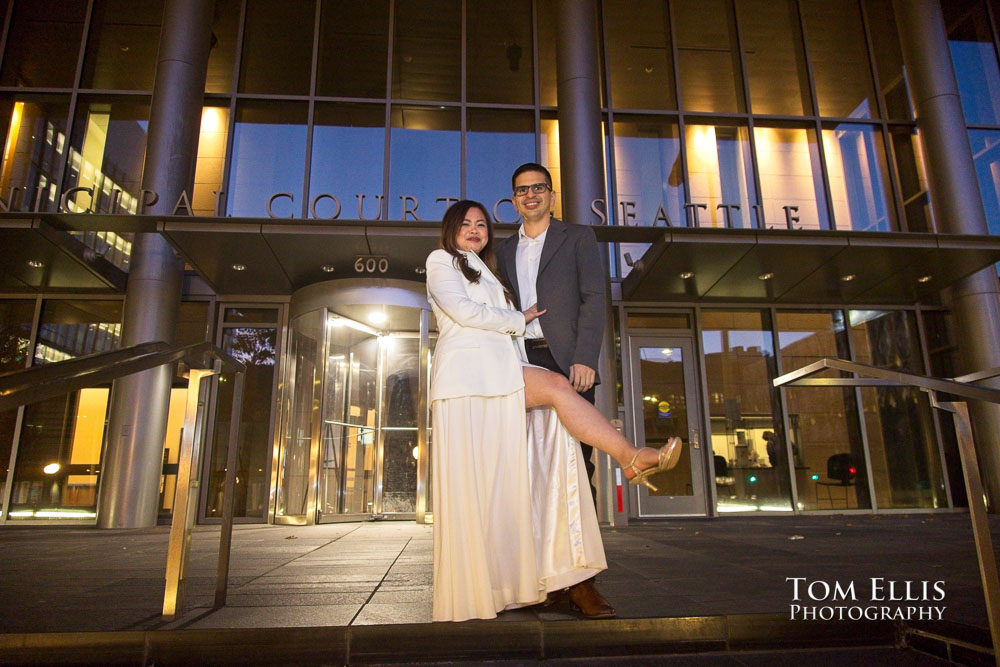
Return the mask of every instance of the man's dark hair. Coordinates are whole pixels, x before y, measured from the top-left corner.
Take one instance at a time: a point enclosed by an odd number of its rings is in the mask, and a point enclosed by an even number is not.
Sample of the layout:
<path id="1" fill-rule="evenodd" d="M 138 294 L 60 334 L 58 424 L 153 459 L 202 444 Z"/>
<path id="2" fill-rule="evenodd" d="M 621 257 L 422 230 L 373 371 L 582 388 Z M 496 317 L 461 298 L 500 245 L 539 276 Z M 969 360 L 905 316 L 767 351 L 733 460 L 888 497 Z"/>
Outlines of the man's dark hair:
<path id="1" fill-rule="evenodd" d="M 512 191 L 515 186 L 517 177 L 523 173 L 528 172 L 539 172 L 544 174 L 547 184 L 551 190 L 553 186 L 553 181 L 550 173 L 545 167 L 536 163 L 530 162 L 520 165 L 514 172 L 512 176 Z"/>

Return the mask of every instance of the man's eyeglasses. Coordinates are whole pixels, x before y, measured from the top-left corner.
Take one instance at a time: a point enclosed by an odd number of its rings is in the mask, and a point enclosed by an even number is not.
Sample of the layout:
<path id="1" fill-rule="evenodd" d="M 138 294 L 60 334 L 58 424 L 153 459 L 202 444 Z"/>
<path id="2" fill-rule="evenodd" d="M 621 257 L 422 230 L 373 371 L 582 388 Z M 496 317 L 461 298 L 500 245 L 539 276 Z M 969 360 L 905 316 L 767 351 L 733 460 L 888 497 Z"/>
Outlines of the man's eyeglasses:
<path id="1" fill-rule="evenodd" d="M 551 189 L 549 185 L 543 182 L 544 183 L 537 183 L 529 185 L 522 185 L 515 187 L 513 191 L 516 196 L 523 196 L 529 193 L 529 189 L 532 194 L 542 194 Z"/>

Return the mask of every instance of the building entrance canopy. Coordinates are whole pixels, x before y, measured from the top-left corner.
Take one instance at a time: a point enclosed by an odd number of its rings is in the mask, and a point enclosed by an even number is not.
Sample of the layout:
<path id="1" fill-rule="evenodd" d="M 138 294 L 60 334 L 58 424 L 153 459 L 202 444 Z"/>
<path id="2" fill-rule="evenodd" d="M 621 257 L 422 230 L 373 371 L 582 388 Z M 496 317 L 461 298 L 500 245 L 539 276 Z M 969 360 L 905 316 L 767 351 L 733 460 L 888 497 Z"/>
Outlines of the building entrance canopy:
<path id="1" fill-rule="evenodd" d="M 85 246 L 78 238 L 86 232 L 158 232 L 164 235 L 186 261 L 219 295 L 285 294 L 326 279 L 353 278 L 421 279 L 425 257 L 438 246 L 439 222 L 364 221 L 312 221 L 245 218 L 208 218 L 65 214 L 6 214 L 0 221 L 0 244 L 7 249 L 0 260 L 3 288 L 14 291 L 70 288 L 123 290 L 125 274 Z M 774 230 L 595 226 L 598 241 L 650 244 L 622 284 L 622 299 L 633 301 L 715 300 L 720 301 L 770 301 L 784 303 L 842 303 L 907 304 L 930 298 L 953 282 L 1000 261 L 1000 236 L 799 230 Z M 497 225 L 498 237 L 514 233 L 516 225 Z"/>

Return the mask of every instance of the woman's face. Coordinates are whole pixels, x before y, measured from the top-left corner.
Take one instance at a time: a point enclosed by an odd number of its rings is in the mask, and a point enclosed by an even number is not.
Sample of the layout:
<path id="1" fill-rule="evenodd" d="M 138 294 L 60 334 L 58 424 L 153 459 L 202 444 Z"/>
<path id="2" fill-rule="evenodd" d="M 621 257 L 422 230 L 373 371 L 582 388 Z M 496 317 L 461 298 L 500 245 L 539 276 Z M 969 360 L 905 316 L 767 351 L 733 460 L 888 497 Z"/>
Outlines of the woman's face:
<path id="1" fill-rule="evenodd" d="M 489 240 L 487 222 L 484 212 L 473 206 L 467 212 L 457 232 L 456 239 L 456 246 L 463 251 L 472 251 L 478 255 Z"/>

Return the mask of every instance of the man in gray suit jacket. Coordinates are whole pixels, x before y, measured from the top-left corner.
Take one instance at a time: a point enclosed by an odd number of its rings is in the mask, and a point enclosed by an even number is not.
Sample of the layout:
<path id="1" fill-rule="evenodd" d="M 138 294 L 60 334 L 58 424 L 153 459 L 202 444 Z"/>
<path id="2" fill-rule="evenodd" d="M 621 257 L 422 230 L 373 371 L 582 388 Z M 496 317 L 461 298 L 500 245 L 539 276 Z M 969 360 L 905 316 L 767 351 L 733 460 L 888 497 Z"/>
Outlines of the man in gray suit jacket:
<path id="1" fill-rule="evenodd" d="M 500 273 L 517 300 L 517 307 L 522 310 L 535 304 L 546 313 L 525 328 L 525 348 L 530 362 L 566 376 L 577 391 L 593 405 L 595 384 L 600 382 L 596 372 L 605 324 L 605 274 L 594 232 L 588 225 L 568 224 L 552 217 L 551 213 L 555 200 L 551 176 L 546 168 L 536 163 L 526 163 L 515 170 L 512 179 L 515 206 L 524 221 L 518 232 L 500 243 L 496 250 Z M 615 616 L 614 610 L 600 594 L 591 579 L 568 589 L 570 599 L 586 616 L 597 618 Z M 593 448 L 589 444 L 580 443 L 588 475 L 592 479 L 595 467 L 591 460 Z M 591 492 L 596 501 L 596 492 L 591 481 Z"/>

